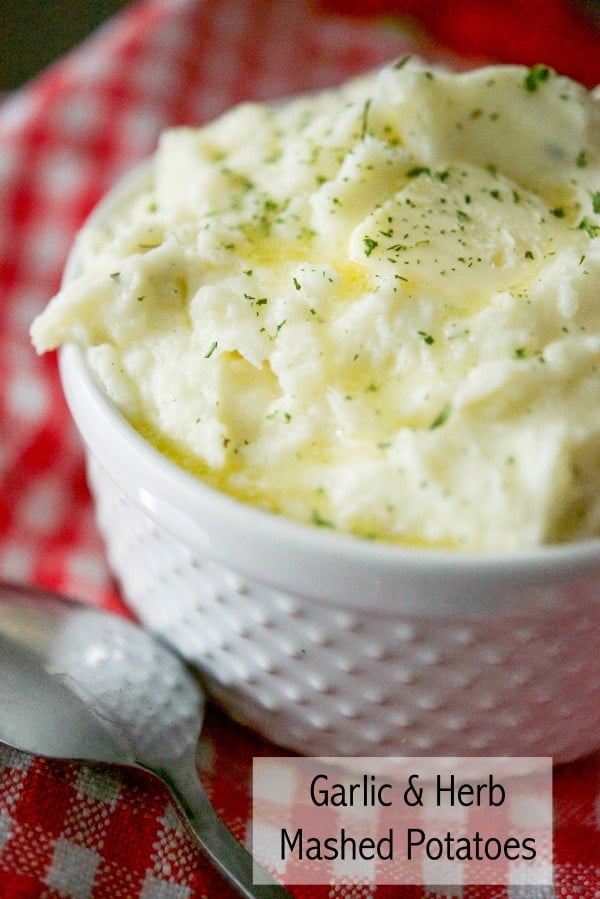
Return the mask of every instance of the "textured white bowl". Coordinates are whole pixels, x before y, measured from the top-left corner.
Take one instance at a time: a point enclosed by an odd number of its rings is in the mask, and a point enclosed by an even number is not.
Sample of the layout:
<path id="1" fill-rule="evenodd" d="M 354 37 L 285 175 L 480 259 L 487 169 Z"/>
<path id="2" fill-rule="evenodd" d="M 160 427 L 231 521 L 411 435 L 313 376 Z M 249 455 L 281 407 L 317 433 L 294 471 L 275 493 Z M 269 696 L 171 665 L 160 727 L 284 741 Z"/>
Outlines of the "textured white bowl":
<path id="1" fill-rule="evenodd" d="M 203 484 L 164 457 L 134 431 L 96 385 L 81 351 L 70 345 L 61 351 L 60 368 L 67 401 L 88 450 L 89 477 L 111 566 L 131 607 L 146 626 L 164 636 L 201 672 L 210 694 L 234 717 L 282 746 L 309 755 L 550 755 L 564 762 L 600 747 L 600 540 L 511 554 L 486 555 L 401 548 L 297 524 L 243 504 Z M 96 224 L 139 189 L 147 176 L 144 169 L 125 179 L 96 210 L 91 220 Z M 64 277 L 71 278 L 79 265 L 76 243 Z"/>

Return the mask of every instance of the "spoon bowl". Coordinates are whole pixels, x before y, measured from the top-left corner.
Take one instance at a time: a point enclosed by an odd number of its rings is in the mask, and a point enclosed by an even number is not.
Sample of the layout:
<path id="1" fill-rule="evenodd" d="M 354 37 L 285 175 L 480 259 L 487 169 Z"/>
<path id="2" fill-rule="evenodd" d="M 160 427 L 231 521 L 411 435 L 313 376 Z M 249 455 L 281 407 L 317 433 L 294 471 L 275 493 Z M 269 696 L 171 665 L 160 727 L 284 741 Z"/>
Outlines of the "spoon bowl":
<path id="1" fill-rule="evenodd" d="M 0 741 L 27 753 L 56 758 L 133 766 L 152 772 L 166 784 L 184 815 L 202 851 L 239 893 L 249 899 L 283 899 L 290 894 L 261 870 L 216 815 L 199 780 L 195 763 L 195 752 L 204 716 L 204 695 L 196 678 L 171 650 L 133 623 L 36 588 L 1 584 L 0 589 Z M 263 883 L 253 884 L 253 874 Z"/>

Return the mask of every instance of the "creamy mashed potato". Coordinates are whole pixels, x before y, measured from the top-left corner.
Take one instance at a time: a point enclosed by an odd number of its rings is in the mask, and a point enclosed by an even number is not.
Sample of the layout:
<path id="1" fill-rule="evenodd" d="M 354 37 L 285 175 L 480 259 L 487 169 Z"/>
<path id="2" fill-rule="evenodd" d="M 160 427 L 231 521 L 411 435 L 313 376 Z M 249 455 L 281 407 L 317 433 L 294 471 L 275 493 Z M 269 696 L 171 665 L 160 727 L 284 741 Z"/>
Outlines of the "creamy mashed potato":
<path id="1" fill-rule="evenodd" d="M 304 522 L 412 545 L 496 551 L 599 535 L 600 526 L 600 104 L 584 88 L 544 67 L 490 67 L 457 75 L 408 60 L 325 93 L 275 106 L 245 104 L 205 127 L 169 130 L 161 137 L 146 190 L 108 222 L 86 232 L 80 246 L 81 274 L 66 285 L 32 326 L 33 342 L 40 352 L 70 341 L 85 347 L 90 365 L 105 390 L 136 428 L 163 451 L 212 485 L 242 500 Z"/>

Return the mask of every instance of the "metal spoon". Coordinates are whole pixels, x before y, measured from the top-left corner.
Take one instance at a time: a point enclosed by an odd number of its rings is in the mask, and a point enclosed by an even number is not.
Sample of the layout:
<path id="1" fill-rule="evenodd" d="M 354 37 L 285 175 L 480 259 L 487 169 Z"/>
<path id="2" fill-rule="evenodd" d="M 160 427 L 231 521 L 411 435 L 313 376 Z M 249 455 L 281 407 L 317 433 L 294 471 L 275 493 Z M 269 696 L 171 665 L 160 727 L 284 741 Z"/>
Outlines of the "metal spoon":
<path id="1" fill-rule="evenodd" d="M 233 836 L 217 816 L 196 774 L 195 753 L 203 718 L 204 698 L 198 683 L 179 657 L 143 630 L 128 621 L 35 588 L 0 584 L 0 741 L 27 753 L 57 758 L 135 766 L 156 774 L 168 787 L 186 817 L 203 852 L 238 892 L 249 899 L 291 899 L 290 894 L 258 867 L 247 850 Z"/>

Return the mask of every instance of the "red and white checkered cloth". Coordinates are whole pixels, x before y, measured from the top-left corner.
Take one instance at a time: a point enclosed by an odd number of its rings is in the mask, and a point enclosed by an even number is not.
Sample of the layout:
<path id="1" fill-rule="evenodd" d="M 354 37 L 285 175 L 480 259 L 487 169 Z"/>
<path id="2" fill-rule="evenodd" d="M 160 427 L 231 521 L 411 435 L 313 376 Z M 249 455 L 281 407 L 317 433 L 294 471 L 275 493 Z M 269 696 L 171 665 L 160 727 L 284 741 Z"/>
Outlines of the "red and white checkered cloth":
<path id="1" fill-rule="evenodd" d="M 272 98 L 342 82 L 347 76 L 423 48 L 419 37 L 374 21 L 336 17 L 307 0 L 144 0 L 130 7 L 64 59 L 0 104 L 0 578 L 41 584 L 119 612 L 124 611 L 106 565 L 85 482 L 80 444 L 69 418 L 58 383 L 54 358 L 37 359 L 28 342 L 28 325 L 57 288 L 68 247 L 87 212 L 125 168 L 153 151 L 159 131 L 167 125 L 204 122 L 239 100 Z M 5 899 L 191 899 L 233 895 L 206 864 L 173 809 L 166 790 L 142 772 L 90 768 L 34 758 L 0 748 L 0 898 Z M 600 898 L 600 755 L 558 770 L 555 777 L 555 897 Z M 252 756 L 277 754 L 278 750 L 226 720 L 210 711 L 199 750 L 203 778 L 219 813 L 237 836 L 244 840 L 250 815 L 250 784 Z M 436 895 L 421 888 L 294 888 L 296 897 L 419 897 Z M 511 899 L 510 888 L 463 887 L 462 899 Z"/>

